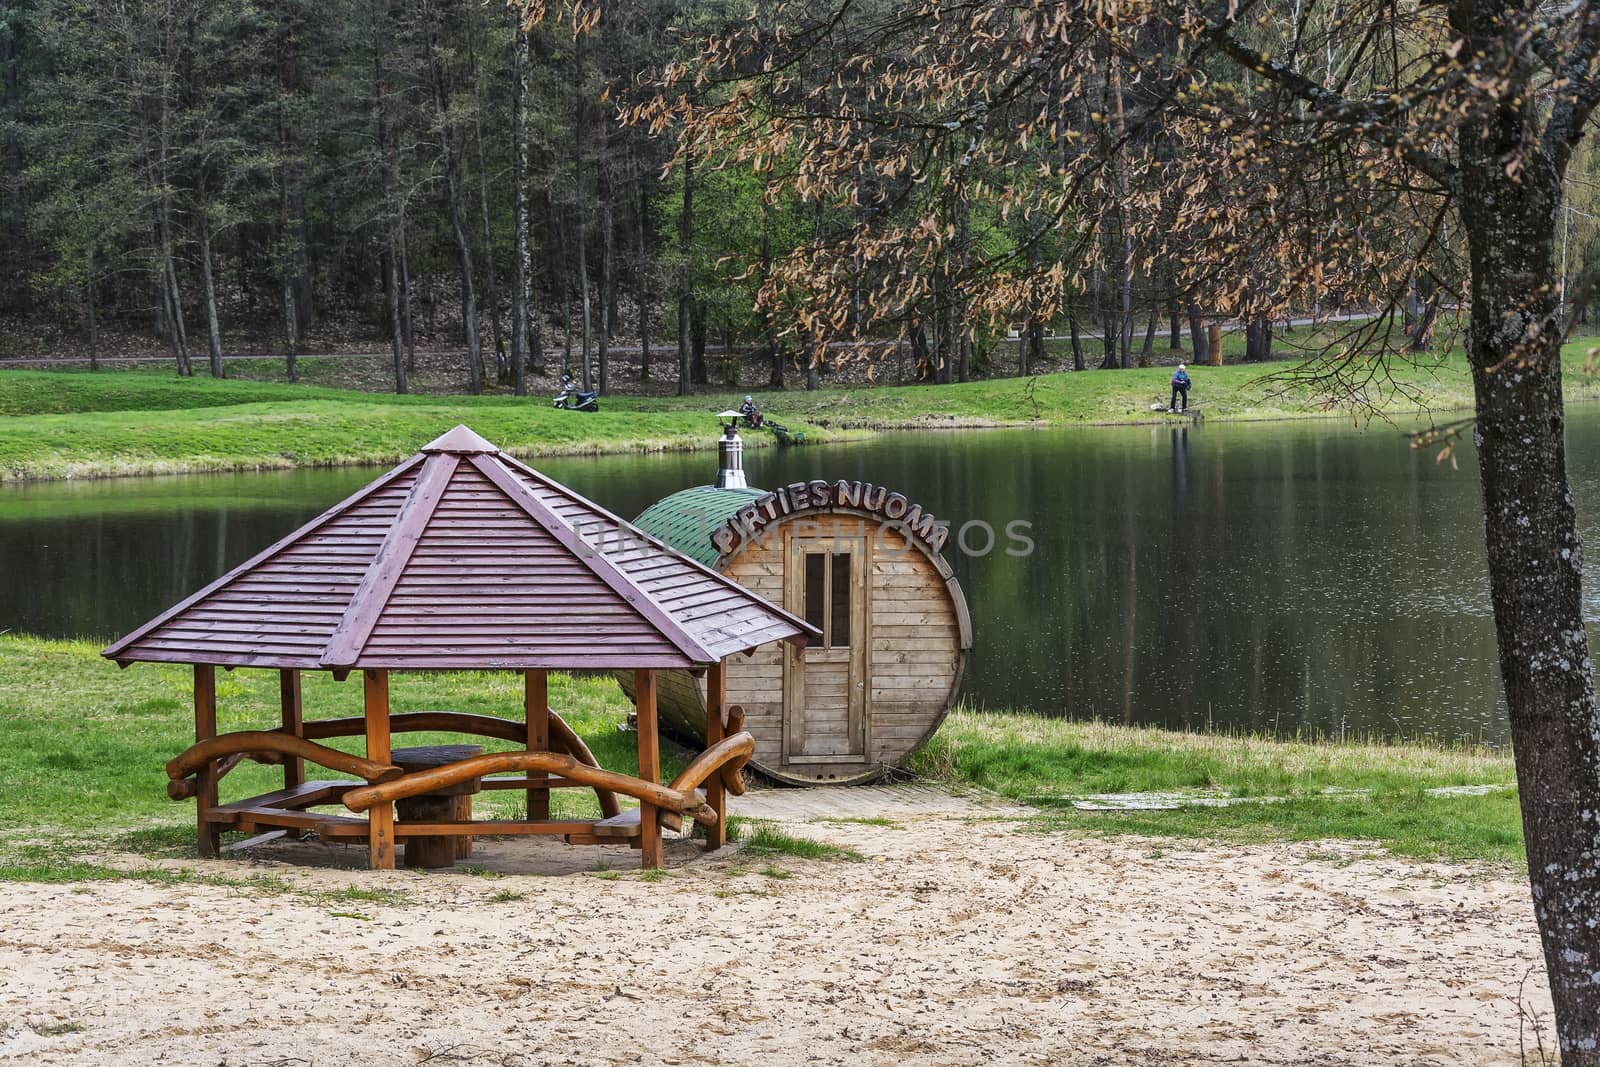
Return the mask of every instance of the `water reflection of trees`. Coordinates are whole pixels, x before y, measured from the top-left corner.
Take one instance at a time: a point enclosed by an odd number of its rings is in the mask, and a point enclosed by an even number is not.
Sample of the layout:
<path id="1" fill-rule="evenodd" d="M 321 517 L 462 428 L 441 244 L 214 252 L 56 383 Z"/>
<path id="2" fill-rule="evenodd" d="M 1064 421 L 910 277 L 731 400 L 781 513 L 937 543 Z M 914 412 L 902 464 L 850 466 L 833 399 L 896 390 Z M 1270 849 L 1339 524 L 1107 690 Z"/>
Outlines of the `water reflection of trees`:
<path id="1" fill-rule="evenodd" d="M 1413 733 L 1427 727 L 1444 736 L 1499 735 L 1498 688 L 1482 571 L 1475 484 L 1468 473 L 1436 467 L 1384 430 L 1357 436 L 1325 426 L 1236 427 L 1214 425 L 1054 433 L 945 434 L 881 439 L 866 447 L 756 452 L 749 459 L 753 483 L 771 485 L 819 476 L 864 478 L 903 489 L 942 518 L 1032 522 L 1033 556 L 950 557 L 971 602 L 977 642 L 966 673 L 968 697 L 984 705 L 1182 727 L 1318 733 Z M 358 471 L 329 476 L 275 502 L 275 476 L 261 476 L 254 502 L 239 488 L 225 500 L 177 500 L 156 515 L 128 506 L 129 485 L 117 486 L 116 505 L 97 515 L 78 497 L 69 516 L 0 514 L 0 628 L 109 637 L 157 613 L 317 513 L 365 479 Z M 553 461 L 549 471 L 624 514 L 709 476 L 706 455 Z M 1584 435 L 1600 436 L 1575 419 L 1573 455 L 1582 460 Z"/>

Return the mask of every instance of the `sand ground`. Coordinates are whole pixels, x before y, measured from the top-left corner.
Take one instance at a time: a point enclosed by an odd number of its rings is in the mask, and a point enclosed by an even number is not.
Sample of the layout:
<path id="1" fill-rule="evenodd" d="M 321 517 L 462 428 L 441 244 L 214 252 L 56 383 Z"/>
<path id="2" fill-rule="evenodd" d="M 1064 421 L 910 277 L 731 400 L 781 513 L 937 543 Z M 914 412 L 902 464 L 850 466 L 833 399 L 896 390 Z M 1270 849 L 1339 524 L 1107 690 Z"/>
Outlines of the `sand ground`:
<path id="1" fill-rule="evenodd" d="M 811 791 L 748 797 L 745 811 L 782 821 L 788 831 L 858 848 L 863 862 L 757 858 L 734 849 L 708 857 L 692 841 L 671 842 L 667 876 L 642 880 L 627 853 L 517 840 L 481 842 L 472 861 L 483 873 L 375 873 L 352 869 L 362 853 L 316 845 L 274 846 L 248 858 L 185 864 L 226 878 L 280 877 L 292 890 L 118 881 L 0 885 L 0 1061 L 13 1063 L 254 1065 L 449 1064 L 1403 1064 L 1515 1063 L 1537 1049 L 1523 1012 L 1550 1017 L 1526 885 L 1510 871 L 1368 858 L 1354 845 L 1211 846 L 1029 832 L 1010 811 L 927 793 L 898 807 L 863 796 L 853 802 L 895 819 L 893 827 L 844 821 Z M 392 900 L 369 901 L 348 890 L 393 889 Z"/>

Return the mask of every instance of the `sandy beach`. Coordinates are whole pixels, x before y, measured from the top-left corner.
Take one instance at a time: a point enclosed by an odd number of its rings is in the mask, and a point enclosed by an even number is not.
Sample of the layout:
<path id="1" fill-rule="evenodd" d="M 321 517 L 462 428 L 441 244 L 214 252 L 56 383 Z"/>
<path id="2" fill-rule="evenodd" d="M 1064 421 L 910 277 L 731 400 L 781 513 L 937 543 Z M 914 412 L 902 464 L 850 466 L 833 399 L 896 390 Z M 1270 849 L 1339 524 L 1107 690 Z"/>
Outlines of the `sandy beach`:
<path id="1" fill-rule="evenodd" d="M 1003 812 L 958 801 L 908 810 L 889 827 L 839 821 L 815 810 L 785 810 L 781 800 L 757 809 L 794 833 L 857 848 L 863 862 L 702 854 L 693 841 L 670 842 L 666 876 L 642 879 L 628 854 L 521 840 L 480 842 L 475 873 L 363 872 L 358 852 L 312 844 L 265 849 L 250 858 L 182 864 L 231 879 L 281 878 L 291 889 L 123 881 L 0 885 L 0 1058 L 12 1063 L 257 1065 L 412 1064 L 1272 1064 L 1452 1064 L 1537 1062 L 1535 1031 L 1519 1018 L 1518 998 L 1548 1026 L 1549 1011 L 1526 884 L 1512 871 L 1370 858 L 1350 844 L 1225 846 L 1033 833 Z M 363 900 L 349 889 L 391 889 L 386 900 Z"/>

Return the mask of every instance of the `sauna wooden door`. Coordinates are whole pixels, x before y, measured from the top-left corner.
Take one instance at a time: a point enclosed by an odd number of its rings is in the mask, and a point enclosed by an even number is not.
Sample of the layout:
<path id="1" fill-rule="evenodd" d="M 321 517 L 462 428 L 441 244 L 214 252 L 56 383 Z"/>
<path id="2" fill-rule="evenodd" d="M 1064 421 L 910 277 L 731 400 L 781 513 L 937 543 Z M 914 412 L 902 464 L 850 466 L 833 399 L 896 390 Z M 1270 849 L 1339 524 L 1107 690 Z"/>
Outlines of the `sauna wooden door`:
<path id="1" fill-rule="evenodd" d="M 867 676 L 869 543 L 860 524 L 830 524 L 824 518 L 816 523 L 795 523 L 785 536 L 786 607 L 822 631 L 824 637 L 802 649 L 786 644 L 784 671 L 784 763 L 864 763 L 868 749 L 870 683 Z"/>

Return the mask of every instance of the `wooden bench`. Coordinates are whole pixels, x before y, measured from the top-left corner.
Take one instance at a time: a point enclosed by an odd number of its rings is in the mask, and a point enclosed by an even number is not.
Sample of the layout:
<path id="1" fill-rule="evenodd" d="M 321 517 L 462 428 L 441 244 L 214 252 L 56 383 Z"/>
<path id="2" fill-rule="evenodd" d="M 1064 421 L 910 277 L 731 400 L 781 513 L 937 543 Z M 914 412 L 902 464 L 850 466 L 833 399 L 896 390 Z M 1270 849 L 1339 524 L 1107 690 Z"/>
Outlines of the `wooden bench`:
<path id="1" fill-rule="evenodd" d="M 641 817 L 639 808 L 633 808 L 613 816 L 594 821 L 585 833 L 567 835 L 568 844 L 593 844 L 611 841 L 626 841 L 636 844 L 641 835 Z M 658 825 L 674 832 L 681 831 L 683 824 L 682 814 L 658 808 Z M 698 789 L 694 791 L 704 802 L 706 794 L 704 790 Z"/>

